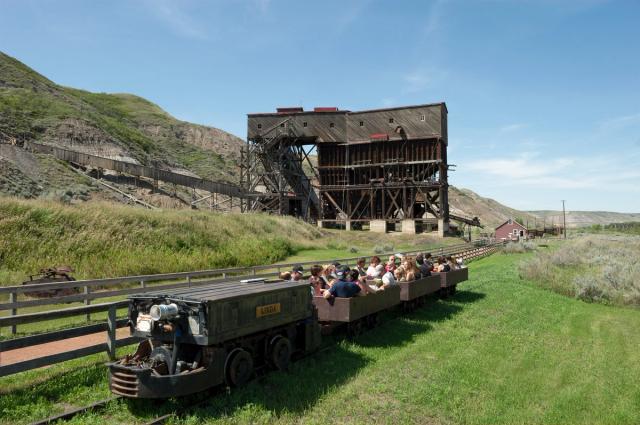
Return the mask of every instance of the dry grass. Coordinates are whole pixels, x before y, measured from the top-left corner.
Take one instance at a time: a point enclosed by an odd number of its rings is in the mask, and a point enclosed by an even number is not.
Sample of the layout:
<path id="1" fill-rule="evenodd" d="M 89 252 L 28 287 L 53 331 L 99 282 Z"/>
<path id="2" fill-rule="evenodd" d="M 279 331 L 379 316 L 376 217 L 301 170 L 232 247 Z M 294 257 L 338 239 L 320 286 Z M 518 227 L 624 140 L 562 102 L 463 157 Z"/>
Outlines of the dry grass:
<path id="1" fill-rule="evenodd" d="M 94 278 L 141 274 L 165 273 L 178 271 L 263 264 L 281 260 L 310 245 L 323 234 L 315 228 L 295 218 L 270 216 L 259 214 L 223 214 L 206 212 L 165 210 L 152 211 L 106 203 L 91 203 L 78 206 L 67 206 L 51 201 L 24 201 L 0 197 L 0 285 L 17 284 L 29 273 L 36 273 L 40 268 L 66 264 L 74 266 L 76 278 Z"/>
<path id="2" fill-rule="evenodd" d="M 569 240 L 553 251 L 542 252 L 535 257 L 519 264 L 520 277 L 535 281 L 541 286 L 551 289 L 557 292 L 591 302 L 599 302 L 618 305 L 640 305 L 640 264 L 637 260 L 640 254 L 640 236 L 589 235 Z"/>

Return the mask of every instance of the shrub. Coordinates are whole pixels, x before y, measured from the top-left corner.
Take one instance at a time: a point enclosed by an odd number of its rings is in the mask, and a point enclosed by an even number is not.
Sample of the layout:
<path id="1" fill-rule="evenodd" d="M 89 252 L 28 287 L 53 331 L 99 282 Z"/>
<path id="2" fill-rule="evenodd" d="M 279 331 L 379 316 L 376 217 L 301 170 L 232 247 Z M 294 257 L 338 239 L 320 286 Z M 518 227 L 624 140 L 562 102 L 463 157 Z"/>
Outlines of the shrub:
<path id="1" fill-rule="evenodd" d="M 521 278 L 533 281 L 543 287 L 589 302 L 597 302 L 621 305 L 640 305 L 640 263 L 636 260 L 640 255 L 640 236 L 618 236 L 602 234 L 577 237 L 564 243 L 553 252 L 539 252 L 537 256 L 519 263 L 519 274 Z"/>
<path id="2" fill-rule="evenodd" d="M 537 248 L 536 244 L 532 242 L 526 241 L 524 242 L 509 242 L 504 248 L 504 252 L 509 254 L 516 253 L 522 253 L 534 250 Z"/>

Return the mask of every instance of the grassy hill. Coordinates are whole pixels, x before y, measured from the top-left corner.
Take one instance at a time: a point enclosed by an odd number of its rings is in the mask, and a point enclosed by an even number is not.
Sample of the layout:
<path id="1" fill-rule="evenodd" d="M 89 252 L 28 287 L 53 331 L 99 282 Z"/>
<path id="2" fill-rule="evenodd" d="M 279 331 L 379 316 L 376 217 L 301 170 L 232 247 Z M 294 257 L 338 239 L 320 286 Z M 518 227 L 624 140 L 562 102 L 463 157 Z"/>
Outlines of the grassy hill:
<path id="1" fill-rule="evenodd" d="M 512 218 L 516 219 L 519 218 L 533 226 L 535 218 L 532 214 L 514 209 L 500 203 L 492 199 L 483 197 L 476 193 L 468 189 L 449 186 L 449 199 L 451 212 L 455 214 L 457 212 L 469 216 L 477 216 L 485 227 L 487 231 L 491 232 L 497 226 Z"/>
<path id="2" fill-rule="evenodd" d="M 258 214 L 219 214 L 206 212 L 162 210 L 154 211 L 108 203 L 88 203 L 81 208 L 63 205 L 56 202 L 11 200 L 4 198 L 0 203 L 0 284 L 18 284 L 30 273 L 36 273 L 40 268 L 66 264 L 75 268 L 77 278 L 90 278 L 159 273 L 261 264 L 282 260 L 302 248 L 309 247 L 322 233 L 315 227 L 290 217 L 271 216 Z"/>
<path id="3" fill-rule="evenodd" d="M 94 93 L 58 85 L 12 57 L 0 52 L 0 137 L 22 140 L 34 140 L 98 155 L 125 159 L 145 164 L 153 164 L 170 169 L 187 170 L 206 178 L 237 181 L 239 153 L 242 140 L 219 129 L 178 121 L 156 105 L 142 98 L 129 94 L 116 94 Z"/>

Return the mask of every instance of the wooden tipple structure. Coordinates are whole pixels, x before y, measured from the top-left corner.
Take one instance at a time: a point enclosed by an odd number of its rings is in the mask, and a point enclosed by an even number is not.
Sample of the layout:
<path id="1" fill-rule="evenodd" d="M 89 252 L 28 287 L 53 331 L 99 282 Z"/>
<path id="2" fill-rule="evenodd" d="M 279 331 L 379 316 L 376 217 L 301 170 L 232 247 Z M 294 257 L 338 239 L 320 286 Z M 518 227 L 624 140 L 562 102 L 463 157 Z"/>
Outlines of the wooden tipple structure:
<path id="1" fill-rule="evenodd" d="M 301 108 L 278 108 L 276 113 L 248 114 L 248 141 L 243 153 L 242 179 L 245 192 L 251 193 L 243 207 L 245 211 L 260 210 L 293 215 L 316 222 L 321 226 L 337 225 L 352 229 L 368 223 L 371 230 L 384 232 L 390 227 L 399 225 L 404 233 L 415 233 L 418 228 L 428 231 L 437 229 L 442 234 L 448 230 L 449 216 L 447 170 L 447 109 L 445 103 L 429 104 L 352 112 L 329 108 L 316 108 L 312 111 L 305 111 Z M 317 163 L 312 160 L 314 149 L 317 154 Z"/>

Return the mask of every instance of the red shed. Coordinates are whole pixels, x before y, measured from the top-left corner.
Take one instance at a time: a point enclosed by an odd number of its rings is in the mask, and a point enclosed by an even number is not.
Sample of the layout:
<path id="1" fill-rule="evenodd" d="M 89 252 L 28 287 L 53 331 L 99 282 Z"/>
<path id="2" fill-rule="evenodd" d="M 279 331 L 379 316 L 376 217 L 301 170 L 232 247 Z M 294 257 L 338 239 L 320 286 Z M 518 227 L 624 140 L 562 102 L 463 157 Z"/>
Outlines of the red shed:
<path id="1" fill-rule="evenodd" d="M 526 227 L 520 224 L 513 219 L 509 219 L 508 221 L 499 226 L 495 230 L 495 236 L 496 240 L 511 240 L 528 239 L 528 231 Z"/>

